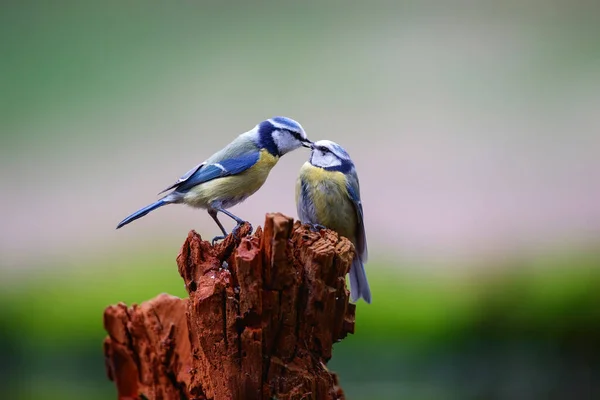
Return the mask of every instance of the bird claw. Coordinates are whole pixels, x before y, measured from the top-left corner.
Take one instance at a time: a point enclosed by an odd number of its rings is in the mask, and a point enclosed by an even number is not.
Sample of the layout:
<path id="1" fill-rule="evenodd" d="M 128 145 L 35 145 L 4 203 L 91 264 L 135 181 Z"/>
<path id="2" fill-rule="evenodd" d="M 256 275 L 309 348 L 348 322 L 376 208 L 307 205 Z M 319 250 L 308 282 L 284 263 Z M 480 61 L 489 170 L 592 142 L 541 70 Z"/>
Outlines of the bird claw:
<path id="1" fill-rule="evenodd" d="M 247 224 L 249 225 L 250 229 L 248 233 L 249 236 L 253 231 L 253 227 L 250 223 L 246 221 L 242 221 L 235 226 L 231 232 L 235 239 L 240 239 L 242 238 L 238 236 L 238 233 L 242 225 Z M 217 241 L 225 239 L 228 235 L 223 235 L 219 236 L 215 236 L 212 240 L 212 246 L 214 246 Z"/>
<path id="2" fill-rule="evenodd" d="M 320 224 L 318 224 L 308 223 L 309 227 L 312 232 L 320 232 L 318 231 L 323 230 L 327 229 L 326 227 Z"/>
<path id="3" fill-rule="evenodd" d="M 242 221 L 237 224 L 232 231 L 232 233 L 236 239 L 240 239 L 242 238 L 238 237 L 238 232 L 242 225 L 247 224 L 248 224 L 250 228 L 248 234 L 248 235 L 252 234 L 253 230 L 253 226 L 248 222 L 246 221 Z"/>
<path id="4" fill-rule="evenodd" d="M 211 243 L 213 247 L 214 246 L 216 241 L 225 239 L 227 237 L 223 235 L 220 236 L 216 236 L 212 239 Z"/>

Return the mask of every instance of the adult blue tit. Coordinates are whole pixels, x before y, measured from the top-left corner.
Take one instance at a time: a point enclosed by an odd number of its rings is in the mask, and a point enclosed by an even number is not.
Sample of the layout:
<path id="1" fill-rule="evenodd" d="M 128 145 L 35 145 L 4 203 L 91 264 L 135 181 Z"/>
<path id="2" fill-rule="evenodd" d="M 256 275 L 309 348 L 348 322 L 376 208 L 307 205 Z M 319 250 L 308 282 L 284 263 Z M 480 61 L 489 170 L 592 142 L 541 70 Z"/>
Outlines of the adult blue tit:
<path id="1" fill-rule="evenodd" d="M 324 227 L 334 230 L 340 235 L 347 238 L 354 244 L 356 251 L 349 273 L 350 279 L 351 299 L 355 302 L 362 297 L 367 303 L 371 303 L 371 294 L 364 267 L 368 257 L 362 205 L 360 196 L 359 179 L 354 165 L 348 153 L 338 144 L 328 140 L 315 141 L 311 146 L 312 150 L 309 161 L 301 167 L 296 187 L 296 202 L 299 219 L 304 223 L 310 224 L 314 227 Z"/>
<path id="2" fill-rule="evenodd" d="M 228 234 L 216 215 L 220 212 L 238 222 L 233 232 L 245 221 L 226 210 L 241 202 L 256 192 L 264 183 L 269 173 L 281 156 L 302 146 L 310 147 L 311 143 L 301 125 L 292 119 L 284 117 L 274 117 L 260 123 L 249 131 L 242 134 L 221 150 L 210 157 L 205 161 L 191 169 L 159 194 L 172 190 L 171 192 L 155 202 L 133 213 L 118 224 L 118 229 L 158 208 L 168 204 L 183 204 L 207 210 L 224 235 L 215 237 L 213 241 L 223 238 Z"/>

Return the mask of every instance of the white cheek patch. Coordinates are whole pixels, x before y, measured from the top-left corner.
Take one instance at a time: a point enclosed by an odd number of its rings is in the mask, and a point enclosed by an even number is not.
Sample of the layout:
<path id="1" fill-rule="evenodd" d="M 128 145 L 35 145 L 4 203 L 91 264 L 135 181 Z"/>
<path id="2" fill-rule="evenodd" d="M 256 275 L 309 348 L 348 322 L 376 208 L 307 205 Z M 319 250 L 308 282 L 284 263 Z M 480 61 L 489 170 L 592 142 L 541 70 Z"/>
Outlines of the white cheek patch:
<path id="1" fill-rule="evenodd" d="M 284 132 L 278 130 L 273 132 L 272 135 L 274 142 L 278 149 L 280 154 L 282 155 L 297 148 L 301 146 L 300 142 L 288 133 Z"/>
<path id="2" fill-rule="evenodd" d="M 317 150 L 313 152 L 311 163 L 318 167 L 325 168 L 338 166 L 342 164 L 341 160 L 337 158 L 333 153 L 327 152 L 324 154 L 320 151 Z"/>

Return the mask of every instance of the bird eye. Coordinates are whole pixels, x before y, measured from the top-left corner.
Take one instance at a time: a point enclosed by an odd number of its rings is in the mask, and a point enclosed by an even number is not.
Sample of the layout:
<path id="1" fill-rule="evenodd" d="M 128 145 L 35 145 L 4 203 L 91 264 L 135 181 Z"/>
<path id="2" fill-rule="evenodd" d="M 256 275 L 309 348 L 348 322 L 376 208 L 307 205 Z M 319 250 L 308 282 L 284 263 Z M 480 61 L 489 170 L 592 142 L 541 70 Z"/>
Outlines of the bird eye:
<path id="1" fill-rule="evenodd" d="M 301 141 L 302 141 L 302 137 L 301 134 L 295 131 L 290 130 L 286 129 L 285 131 L 286 131 L 296 139 L 296 140 Z"/>
<path id="2" fill-rule="evenodd" d="M 328 148 L 324 146 L 320 146 L 319 149 L 321 152 L 325 153 L 329 151 L 329 149 Z"/>

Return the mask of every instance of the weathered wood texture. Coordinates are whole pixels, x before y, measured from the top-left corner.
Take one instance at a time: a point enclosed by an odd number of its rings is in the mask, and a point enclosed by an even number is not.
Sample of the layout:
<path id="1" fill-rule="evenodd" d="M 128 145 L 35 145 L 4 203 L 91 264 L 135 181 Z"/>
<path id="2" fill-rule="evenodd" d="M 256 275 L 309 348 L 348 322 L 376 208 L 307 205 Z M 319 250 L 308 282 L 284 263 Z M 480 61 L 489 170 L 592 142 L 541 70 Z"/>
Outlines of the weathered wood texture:
<path id="1" fill-rule="evenodd" d="M 330 230 L 315 232 L 280 214 L 268 214 L 263 229 L 259 227 L 253 235 L 236 241 L 231 235 L 214 248 L 194 231 L 190 232 L 177 258 L 178 269 L 189 295 L 189 299 L 180 299 L 164 294 L 139 306 L 126 307 L 123 303 L 107 308 L 104 315 L 105 327 L 109 334 L 104 343 L 105 360 L 109 378 L 115 382 L 120 399 L 319 399 L 343 399 L 344 395 L 338 384 L 336 375 L 327 370 L 326 363 L 331 357 L 332 345 L 354 331 L 354 305 L 349 303 L 349 293 L 344 282 L 354 253 L 353 244 Z"/>

